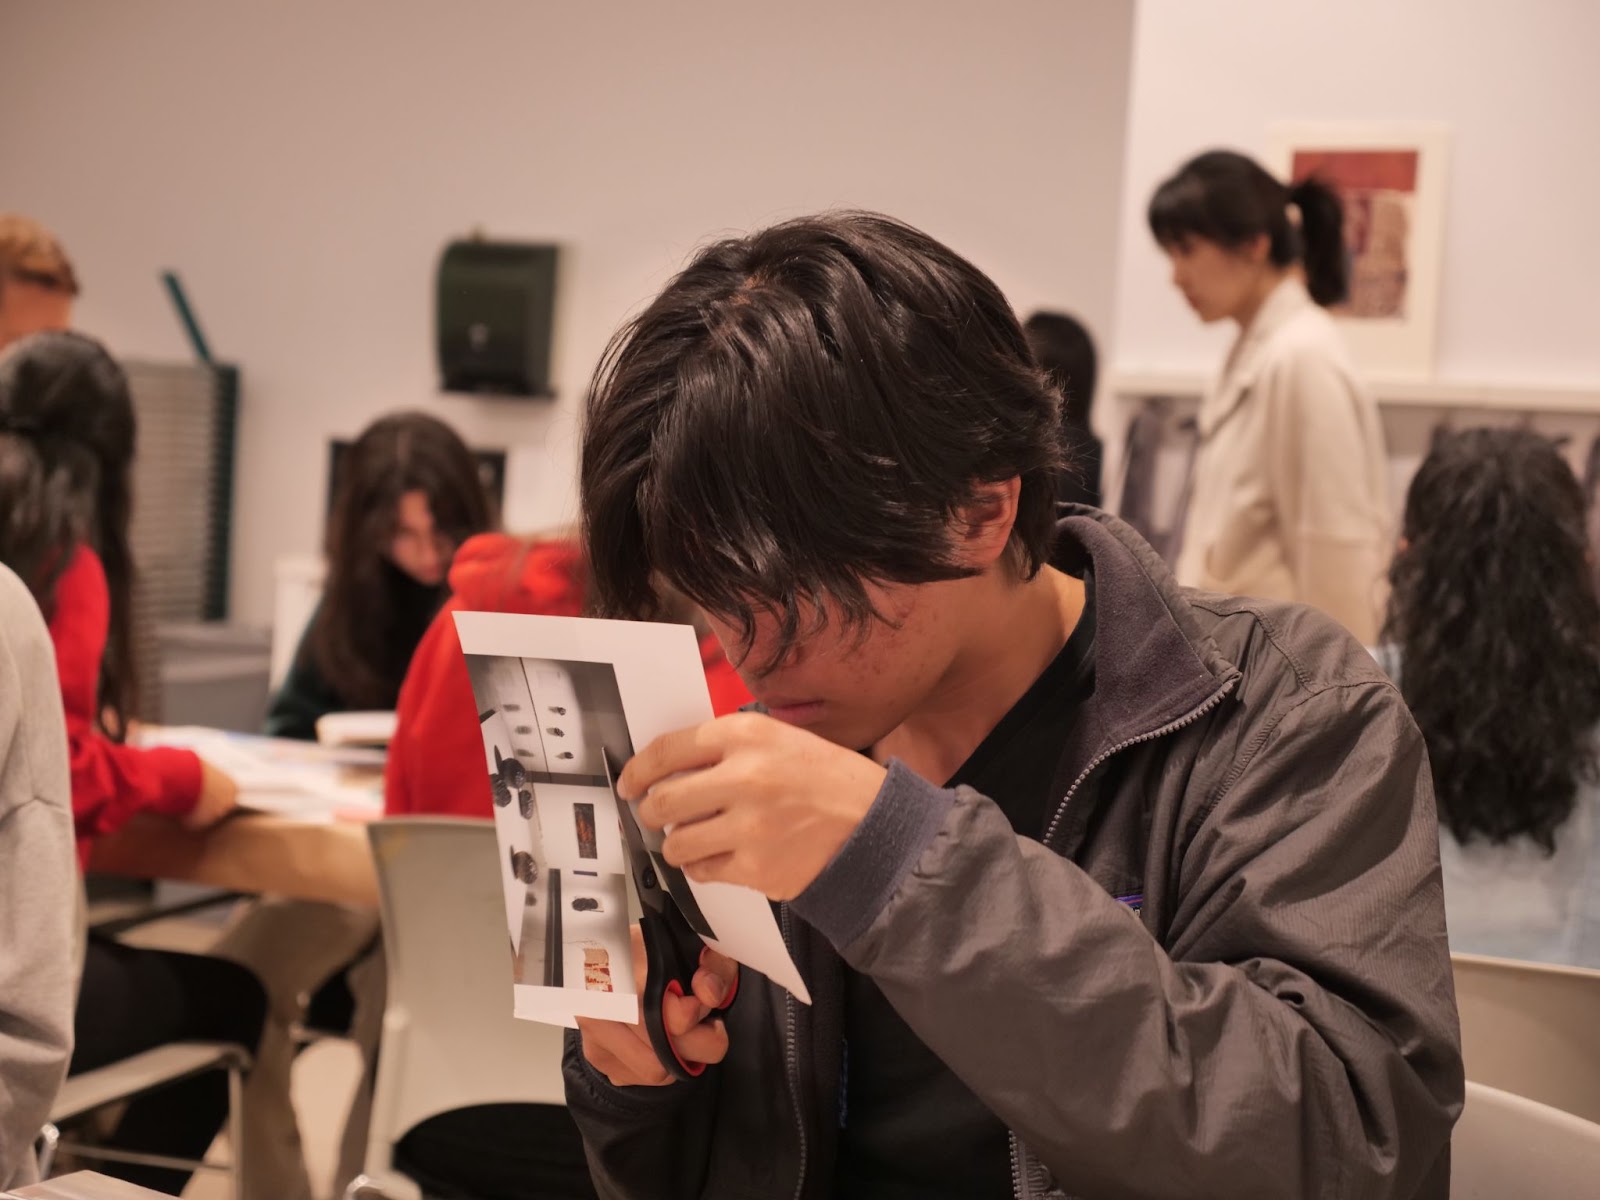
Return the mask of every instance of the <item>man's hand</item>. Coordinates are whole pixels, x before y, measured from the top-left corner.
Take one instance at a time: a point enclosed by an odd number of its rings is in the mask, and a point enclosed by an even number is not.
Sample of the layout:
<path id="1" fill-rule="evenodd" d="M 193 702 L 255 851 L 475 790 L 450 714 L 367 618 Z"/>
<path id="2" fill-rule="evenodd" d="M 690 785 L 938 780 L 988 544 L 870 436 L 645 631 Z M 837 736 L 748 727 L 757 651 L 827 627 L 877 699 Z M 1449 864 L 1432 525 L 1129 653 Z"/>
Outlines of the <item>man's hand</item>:
<path id="1" fill-rule="evenodd" d="M 617 784 L 625 798 L 645 797 L 638 807 L 642 823 L 670 830 L 663 846 L 664 857 L 696 881 L 723 881 L 751 887 L 774 900 L 790 900 L 803 891 L 831 860 L 869 811 L 887 772 L 867 757 L 767 716 L 745 712 L 657 738 L 629 761 Z"/>
<path id="2" fill-rule="evenodd" d="M 694 978 L 691 995 L 664 997 L 664 1022 L 678 1053 L 686 1063 L 718 1063 L 728 1051 L 728 1036 L 722 1019 L 706 1022 L 706 1017 L 721 1005 L 737 981 L 738 963 L 707 948 Z M 578 1017 L 584 1055 L 592 1066 L 615 1086 L 660 1086 L 674 1082 L 674 1078 L 659 1062 L 642 1021 L 631 1024 Z M 634 975 L 639 996 L 644 994 L 646 979 L 646 958 L 640 926 L 631 927 Z"/>

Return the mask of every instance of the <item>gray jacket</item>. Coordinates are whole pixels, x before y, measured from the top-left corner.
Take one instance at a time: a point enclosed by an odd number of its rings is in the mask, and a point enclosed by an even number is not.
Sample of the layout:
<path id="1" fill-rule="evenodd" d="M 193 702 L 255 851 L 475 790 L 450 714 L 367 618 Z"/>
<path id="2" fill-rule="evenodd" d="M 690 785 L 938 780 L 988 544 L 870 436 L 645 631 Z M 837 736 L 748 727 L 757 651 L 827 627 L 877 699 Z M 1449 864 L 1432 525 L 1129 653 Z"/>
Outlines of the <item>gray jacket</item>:
<path id="1" fill-rule="evenodd" d="M 1449 1132 L 1463 1102 L 1463 1076 L 1440 884 L 1434 809 L 1423 742 L 1399 695 L 1361 646 L 1314 609 L 1180 590 L 1151 549 L 1117 519 L 1077 508 L 1061 523 L 1059 563 L 1089 553 L 1097 603 L 1096 691 L 1061 754 L 1065 788 L 1043 843 L 1016 835 L 997 805 L 968 789 L 937 789 L 896 765 L 862 826 L 810 888 L 779 916 L 816 1003 L 809 1009 L 753 975 L 729 1015 L 730 1055 L 698 1080 L 661 1089 L 613 1087 L 586 1064 L 575 1036 L 567 1044 L 566 1087 L 602 1197 L 827 1197 L 833 1171 L 842 1028 L 842 963 L 871 976 L 912 1029 L 1011 1129 L 1017 1197 L 1446 1198 Z"/>
<path id="2" fill-rule="evenodd" d="M 61 692 L 51 639 L 31 594 L 10 570 L 0 565 L 0 1189 L 31 1182 L 37 1175 L 33 1146 L 67 1070 L 71 1047 L 78 968 L 76 944 L 79 893 Z"/>

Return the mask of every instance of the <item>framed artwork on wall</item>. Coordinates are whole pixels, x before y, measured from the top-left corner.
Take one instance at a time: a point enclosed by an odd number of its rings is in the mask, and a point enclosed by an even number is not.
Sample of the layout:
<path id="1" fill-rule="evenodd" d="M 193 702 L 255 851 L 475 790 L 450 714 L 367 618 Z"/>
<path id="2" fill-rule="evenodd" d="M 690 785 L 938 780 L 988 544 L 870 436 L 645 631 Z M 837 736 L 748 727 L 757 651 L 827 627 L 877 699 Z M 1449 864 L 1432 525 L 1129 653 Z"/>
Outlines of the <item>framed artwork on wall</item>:
<path id="1" fill-rule="evenodd" d="M 1266 165 L 1293 183 L 1314 175 L 1333 186 L 1344 203 L 1344 235 L 1351 283 L 1349 300 L 1333 309 L 1359 365 L 1366 371 L 1387 379 L 1424 379 L 1433 376 L 1443 241 L 1444 193 L 1449 150 L 1449 127 L 1439 123 L 1411 122 L 1280 123 L 1270 129 L 1270 151 Z"/>

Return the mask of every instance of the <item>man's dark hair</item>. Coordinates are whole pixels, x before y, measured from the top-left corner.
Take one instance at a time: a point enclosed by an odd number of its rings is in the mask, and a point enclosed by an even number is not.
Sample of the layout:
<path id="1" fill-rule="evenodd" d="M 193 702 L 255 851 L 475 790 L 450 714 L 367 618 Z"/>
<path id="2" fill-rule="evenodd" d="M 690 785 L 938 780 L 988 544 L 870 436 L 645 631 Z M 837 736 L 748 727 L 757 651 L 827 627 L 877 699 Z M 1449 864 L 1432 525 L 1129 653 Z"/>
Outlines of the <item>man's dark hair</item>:
<path id="1" fill-rule="evenodd" d="M 828 600 L 858 630 L 876 616 L 868 584 L 944 581 L 975 573 L 960 562 L 949 526 L 980 485 L 1020 477 L 1022 491 L 1008 558 L 1020 576 L 1032 577 L 1048 557 L 1054 531 L 1054 475 L 1059 465 L 1059 394 L 1033 360 L 1015 315 L 996 285 L 966 260 L 914 228 L 878 214 L 843 212 L 798 219 L 705 247 L 647 308 L 614 337 L 599 366 L 588 399 L 580 472 L 584 534 L 599 611 L 632 618 L 654 616 L 663 580 L 709 611 L 739 623 L 748 637 L 758 612 L 780 617 L 784 654 Z"/>
<path id="2" fill-rule="evenodd" d="M 1600 601 L 1589 559 L 1584 497 L 1579 482 L 1553 443 L 1533 431 L 1474 429 L 1441 436 L 1411 482 L 1403 519 L 1404 542 L 1390 569 L 1391 590 L 1383 638 L 1400 651 L 1401 689 L 1426 740 L 1441 823 L 1462 844 L 1480 839 L 1496 845 L 1524 836 L 1553 854 L 1556 834 L 1578 805 L 1578 786 L 1598 777 L 1594 730 L 1600 719 Z"/>

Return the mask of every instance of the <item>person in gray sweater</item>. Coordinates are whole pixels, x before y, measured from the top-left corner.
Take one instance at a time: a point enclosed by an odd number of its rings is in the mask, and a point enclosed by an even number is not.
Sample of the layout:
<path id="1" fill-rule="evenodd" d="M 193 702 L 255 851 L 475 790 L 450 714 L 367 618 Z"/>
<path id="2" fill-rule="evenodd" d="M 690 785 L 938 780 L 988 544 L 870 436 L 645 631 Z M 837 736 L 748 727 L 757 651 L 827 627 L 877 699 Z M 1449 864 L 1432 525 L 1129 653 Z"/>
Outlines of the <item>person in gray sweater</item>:
<path id="1" fill-rule="evenodd" d="M 46 625 L 28 589 L 11 571 L 0 564 L 0 948 L 0 1121 L 0 1189 L 33 1182 L 37 1173 L 34 1145 L 65 1075 L 72 1046 L 73 1013 L 78 971 L 76 928 L 79 899 L 71 809 L 66 736 L 54 654 Z"/>

